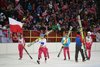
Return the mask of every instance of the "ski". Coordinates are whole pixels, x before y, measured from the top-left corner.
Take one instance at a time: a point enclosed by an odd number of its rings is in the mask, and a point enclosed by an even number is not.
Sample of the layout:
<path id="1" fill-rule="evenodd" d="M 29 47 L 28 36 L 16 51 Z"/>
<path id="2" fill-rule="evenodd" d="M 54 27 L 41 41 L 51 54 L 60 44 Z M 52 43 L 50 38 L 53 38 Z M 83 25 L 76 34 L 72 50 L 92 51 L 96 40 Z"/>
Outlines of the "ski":
<path id="1" fill-rule="evenodd" d="M 33 59 L 26 49 L 25 47 L 24 49 L 26 53 L 27 53 L 31 60 L 32 59 Z"/>
<path id="2" fill-rule="evenodd" d="M 58 57 L 60 57 L 61 51 L 62 53 L 63 46 L 62 46 L 57 56 Z"/>

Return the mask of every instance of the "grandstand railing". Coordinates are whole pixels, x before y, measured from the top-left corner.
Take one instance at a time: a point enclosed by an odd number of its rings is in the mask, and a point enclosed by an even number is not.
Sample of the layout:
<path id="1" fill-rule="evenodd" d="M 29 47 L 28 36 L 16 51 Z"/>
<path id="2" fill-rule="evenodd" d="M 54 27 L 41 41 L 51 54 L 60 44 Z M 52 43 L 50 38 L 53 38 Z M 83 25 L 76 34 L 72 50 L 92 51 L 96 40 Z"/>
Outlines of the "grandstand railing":
<path id="1" fill-rule="evenodd" d="M 38 38 L 40 35 L 40 31 L 36 31 L 28 30 L 24 30 L 24 34 L 23 34 L 26 42 L 31 42 Z M 47 38 L 47 42 L 61 42 L 61 40 L 63 36 L 63 32 L 51 32 L 48 36 L 47 34 L 46 40 Z M 71 42 L 75 42 L 76 32 L 71 32 L 70 36 Z M 93 38 L 94 43 L 96 40 L 94 35 Z M 84 32 L 85 37 L 86 36 L 86 32 Z"/>

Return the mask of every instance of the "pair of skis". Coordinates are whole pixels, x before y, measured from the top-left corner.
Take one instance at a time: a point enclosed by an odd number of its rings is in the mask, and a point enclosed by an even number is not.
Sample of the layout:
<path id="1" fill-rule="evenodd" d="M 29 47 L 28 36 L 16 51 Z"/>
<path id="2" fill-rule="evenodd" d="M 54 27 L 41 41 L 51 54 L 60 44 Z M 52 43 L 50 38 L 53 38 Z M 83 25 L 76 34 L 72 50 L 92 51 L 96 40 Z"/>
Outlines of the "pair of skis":
<path id="1" fill-rule="evenodd" d="M 43 35 L 47 35 L 51 33 L 52 31 L 53 33 L 53 30 L 58 30 L 57 29 L 60 31 L 61 30 L 60 25 L 61 24 L 58 24 L 53 27 L 55 28 L 52 28 L 52 30 L 48 31 Z M 40 37 L 38 38 L 34 41 L 27 45 L 29 47 L 37 42 L 42 38 Z"/>
<path id="2" fill-rule="evenodd" d="M 70 31 L 69 29 L 67 36 L 66 34 L 66 39 L 65 39 L 66 41 L 72 31 L 73 27 L 71 25 L 70 27 Z M 64 46 L 62 46 L 57 56 L 58 57 L 59 57 L 62 51 L 63 47 Z M 65 40 L 64 42 L 66 42 Z"/>
<path id="3" fill-rule="evenodd" d="M 80 28 L 81 35 L 83 40 L 86 39 L 84 37 L 82 25 L 80 18 L 80 15 L 77 16 L 78 20 L 78 21 Z M 84 43 L 82 43 L 84 50 L 85 56 L 88 60 L 87 52 L 86 51 L 86 47 Z"/>
<path id="4" fill-rule="evenodd" d="M 37 42 L 42 38 L 40 37 L 38 38 L 34 41 L 27 45 L 29 47 Z M 47 35 L 53 31 L 54 30 L 51 30 L 47 32 L 43 35 Z"/>

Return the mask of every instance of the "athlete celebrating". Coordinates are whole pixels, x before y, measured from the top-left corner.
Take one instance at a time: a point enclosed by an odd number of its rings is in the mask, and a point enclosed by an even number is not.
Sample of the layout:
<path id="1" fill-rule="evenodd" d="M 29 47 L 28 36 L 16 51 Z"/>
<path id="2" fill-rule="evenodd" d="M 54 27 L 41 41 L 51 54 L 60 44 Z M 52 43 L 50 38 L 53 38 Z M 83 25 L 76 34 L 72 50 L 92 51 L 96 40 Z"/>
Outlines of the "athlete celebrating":
<path id="1" fill-rule="evenodd" d="M 67 37 L 66 39 L 66 33 L 62 34 L 64 35 L 61 41 L 61 42 L 63 45 L 63 50 L 64 56 L 64 60 L 66 60 L 66 52 L 68 54 L 68 58 L 70 61 L 70 54 L 69 49 L 70 41 L 70 37 Z"/>
<path id="2" fill-rule="evenodd" d="M 46 62 L 48 55 L 48 50 L 46 46 L 46 37 L 45 39 L 46 35 L 42 35 L 44 34 L 40 35 L 41 39 L 39 40 L 40 46 L 38 52 L 38 58 L 37 63 L 40 64 L 40 61 L 42 53 L 43 53 L 45 58 L 45 62 Z"/>
<path id="3" fill-rule="evenodd" d="M 91 49 L 93 41 L 92 43 L 92 41 L 91 32 L 87 32 L 86 41 L 86 47 L 88 55 L 88 59 L 90 59 L 91 55 Z"/>

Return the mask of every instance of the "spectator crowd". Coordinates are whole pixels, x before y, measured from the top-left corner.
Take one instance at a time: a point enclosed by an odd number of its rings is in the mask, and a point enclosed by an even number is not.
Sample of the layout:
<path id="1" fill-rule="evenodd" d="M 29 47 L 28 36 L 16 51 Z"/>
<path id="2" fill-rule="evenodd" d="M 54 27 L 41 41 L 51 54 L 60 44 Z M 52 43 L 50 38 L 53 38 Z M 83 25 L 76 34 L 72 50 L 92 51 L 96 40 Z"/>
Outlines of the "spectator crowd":
<path id="1" fill-rule="evenodd" d="M 11 17 L 17 20 L 22 22 L 23 24 L 24 22 L 23 30 L 35 30 L 40 31 L 41 29 L 44 30 L 49 30 L 53 27 L 51 26 L 54 25 L 58 23 L 60 24 L 62 30 L 64 30 L 64 29 L 68 31 L 68 28 L 69 30 L 70 26 L 74 26 L 73 31 L 76 31 L 79 27 L 79 25 L 77 19 L 77 15 L 79 15 L 80 14 L 83 27 L 83 30 L 86 31 L 88 30 L 93 31 L 95 27 L 96 28 L 100 28 L 100 21 L 98 18 L 97 20 L 96 12 L 96 8 L 97 10 L 95 0 L 0 0 L 0 24 L 5 30 L 5 28 L 9 28 L 9 24 L 8 17 Z"/>

